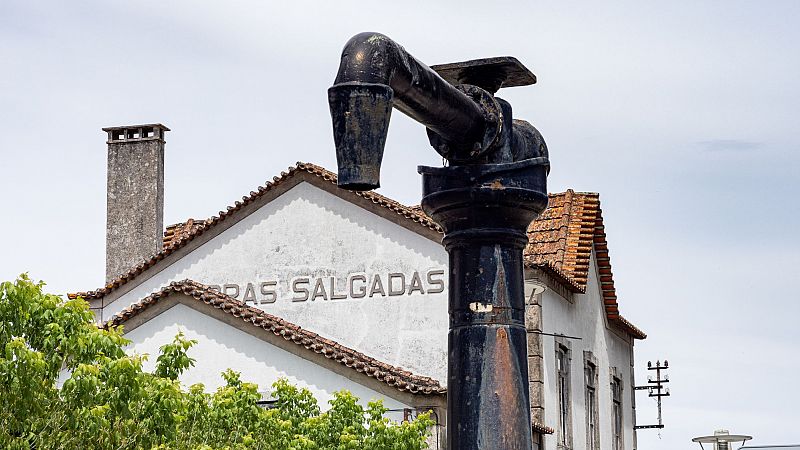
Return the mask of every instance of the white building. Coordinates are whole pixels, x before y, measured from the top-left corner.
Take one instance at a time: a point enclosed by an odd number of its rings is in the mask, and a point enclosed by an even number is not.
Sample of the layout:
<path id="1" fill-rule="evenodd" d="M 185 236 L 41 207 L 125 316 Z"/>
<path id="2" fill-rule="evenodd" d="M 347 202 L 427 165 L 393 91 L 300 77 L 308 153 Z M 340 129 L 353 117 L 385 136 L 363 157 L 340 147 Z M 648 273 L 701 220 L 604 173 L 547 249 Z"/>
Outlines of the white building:
<path id="1" fill-rule="evenodd" d="M 187 384 L 202 382 L 211 390 L 223 383 L 219 373 L 230 367 L 265 390 L 280 376 L 313 391 L 323 406 L 336 390 L 348 389 L 365 401 L 381 397 L 395 420 L 418 411 L 432 409 L 440 426 L 431 438 L 431 449 L 446 448 L 447 294 L 448 260 L 438 227 L 418 208 L 405 206 L 375 193 L 356 193 L 337 188 L 334 174 L 316 165 L 299 163 L 212 218 L 171 225 L 164 234 L 142 231 L 141 223 L 154 223 L 163 230 L 163 125 L 109 128 L 108 267 L 129 267 L 121 275 L 110 269 L 105 287 L 79 294 L 88 300 L 99 321 L 123 324 L 133 352 L 155 354 L 180 331 L 199 342 L 190 352 L 198 364 L 181 378 Z M 530 243 L 525 251 L 529 369 L 534 449 L 636 449 L 633 365 L 633 343 L 646 335 L 619 314 L 598 194 L 569 192 L 550 195 L 550 207 L 529 228 Z"/>

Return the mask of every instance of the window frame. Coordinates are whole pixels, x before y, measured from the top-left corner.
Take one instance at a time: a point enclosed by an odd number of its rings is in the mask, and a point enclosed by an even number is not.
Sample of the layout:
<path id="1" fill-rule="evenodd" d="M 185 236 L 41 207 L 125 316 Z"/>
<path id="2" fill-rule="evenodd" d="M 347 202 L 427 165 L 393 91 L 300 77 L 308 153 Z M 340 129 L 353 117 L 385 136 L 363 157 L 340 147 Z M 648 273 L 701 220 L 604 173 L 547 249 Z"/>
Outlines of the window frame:
<path id="1" fill-rule="evenodd" d="M 586 443 L 586 450 L 600 450 L 600 444 L 599 407 L 599 397 L 598 393 L 599 381 L 599 369 L 597 360 L 591 352 L 585 350 L 584 355 L 584 387 Z"/>
<path id="2" fill-rule="evenodd" d="M 573 445 L 572 432 L 572 402 L 571 398 L 572 394 L 571 381 L 571 350 L 568 342 L 557 338 L 555 345 L 555 356 L 556 384 L 558 413 L 557 424 L 557 448 L 561 450 L 567 450 L 571 449 Z"/>
<path id="3" fill-rule="evenodd" d="M 611 402 L 611 412 L 612 428 L 611 432 L 612 440 L 612 450 L 624 450 L 624 403 L 623 398 L 624 387 L 622 377 L 620 377 L 616 368 L 613 368 L 610 374 L 610 382 L 609 382 Z"/>

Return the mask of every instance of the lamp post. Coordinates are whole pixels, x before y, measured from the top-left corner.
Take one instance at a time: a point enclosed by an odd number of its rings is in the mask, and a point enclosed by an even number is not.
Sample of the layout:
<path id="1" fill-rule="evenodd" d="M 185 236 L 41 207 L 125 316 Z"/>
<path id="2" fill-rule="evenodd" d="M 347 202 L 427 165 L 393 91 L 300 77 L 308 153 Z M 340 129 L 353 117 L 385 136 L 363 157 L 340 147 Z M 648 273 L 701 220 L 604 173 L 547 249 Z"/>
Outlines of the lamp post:
<path id="1" fill-rule="evenodd" d="M 426 126 L 430 143 L 450 164 L 446 167 L 419 167 L 423 185 L 422 209 L 444 229 L 443 243 L 449 255 L 448 416 L 448 450 L 530 450 L 531 444 L 530 404 L 528 387 L 522 251 L 527 243 L 527 227 L 547 206 L 546 180 L 549 169 L 547 148 L 539 132 L 527 122 L 513 119 L 511 104 L 494 95 L 499 88 L 534 84 L 537 78 L 514 57 L 491 58 L 429 67 L 418 61 L 395 42 L 379 33 L 362 33 L 353 37 L 345 46 L 336 80 L 328 92 L 337 154 L 339 186 L 353 190 L 369 190 L 379 187 L 380 168 L 392 107 L 397 109 Z"/>
<path id="2" fill-rule="evenodd" d="M 741 441 L 743 446 L 746 441 L 753 439 L 752 436 L 746 435 L 731 435 L 728 430 L 716 430 L 713 435 L 696 437 L 692 439 L 692 442 L 700 443 L 701 449 L 706 449 L 703 445 L 704 443 L 709 444 L 713 444 L 713 449 L 708 450 L 731 450 L 731 443 L 733 443 Z"/>

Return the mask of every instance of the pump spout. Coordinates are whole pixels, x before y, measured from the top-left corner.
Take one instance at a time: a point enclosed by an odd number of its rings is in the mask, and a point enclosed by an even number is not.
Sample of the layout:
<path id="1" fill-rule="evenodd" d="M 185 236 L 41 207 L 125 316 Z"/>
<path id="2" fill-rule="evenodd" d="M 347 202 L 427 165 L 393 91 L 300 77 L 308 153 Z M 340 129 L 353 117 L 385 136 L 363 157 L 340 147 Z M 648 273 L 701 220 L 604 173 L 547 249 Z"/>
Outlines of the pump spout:
<path id="1" fill-rule="evenodd" d="M 339 175 L 338 186 L 353 190 L 370 190 L 380 186 L 380 169 L 392 106 L 422 124 L 446 143 L 449 154 L 444 156 L 457 160 L 462 155 L 473 155 L 480 151 L 488 128 L 492 128 L 492 122 L 498 120 L 498 115 L 487 113 L 486 108 L 443 79 L 433 70 L 413 57 L 398 44 L 382 34 L 368 32 L 355 35 L 343 48 L 339 70 L 333 86 L 327 91 L 333 124 Z"/>

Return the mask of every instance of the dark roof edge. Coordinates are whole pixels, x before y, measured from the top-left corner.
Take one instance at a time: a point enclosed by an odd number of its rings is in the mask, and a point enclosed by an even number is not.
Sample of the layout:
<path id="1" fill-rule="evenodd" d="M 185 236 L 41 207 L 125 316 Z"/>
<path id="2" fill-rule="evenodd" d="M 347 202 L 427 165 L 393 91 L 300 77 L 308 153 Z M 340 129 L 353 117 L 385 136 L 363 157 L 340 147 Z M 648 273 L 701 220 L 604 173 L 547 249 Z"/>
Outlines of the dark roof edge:
<path id="1" fill-rule="evenodd" d="M 617 315 L 619 316 L 614 320 L 623 330 L 627 332 L 636 339 L 643 340 L 647 338 L 647 334 L 643 331 L 630 322 L 621 315 Z"/>
<path id="2" fill-rule="evenodd" d="M 539 269 L 553 276 L 556 281 L 560 283 L 570 291 L 574 293 L 578 293 L 582 294 L 586 292 L 586 287 L 579 284 L 571 278 L 563 271 L 550 262 L 526 262 L 524 264 L 524 268 Z"/>

